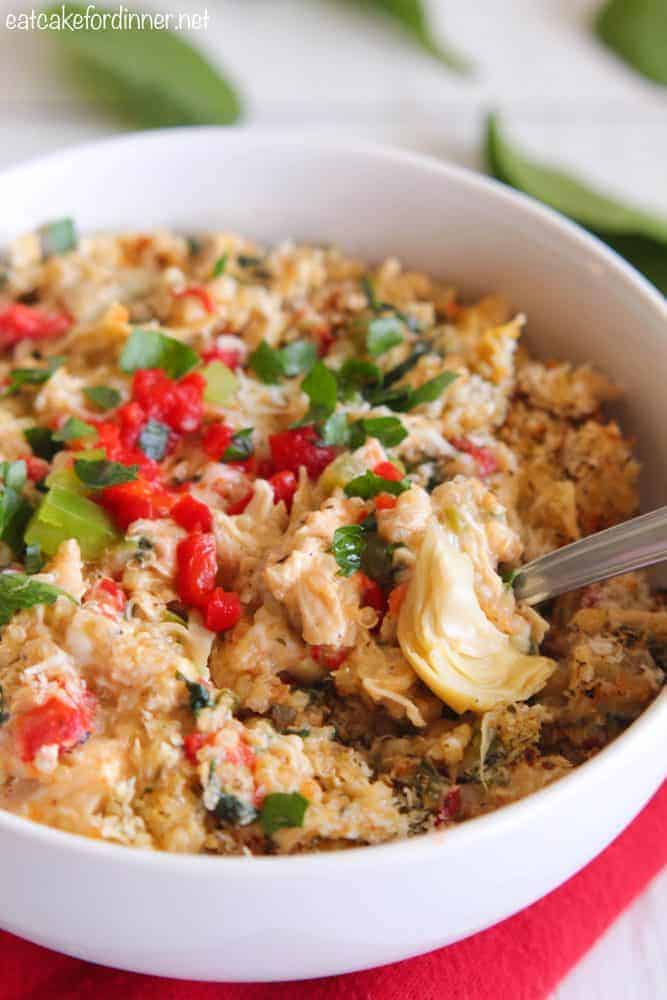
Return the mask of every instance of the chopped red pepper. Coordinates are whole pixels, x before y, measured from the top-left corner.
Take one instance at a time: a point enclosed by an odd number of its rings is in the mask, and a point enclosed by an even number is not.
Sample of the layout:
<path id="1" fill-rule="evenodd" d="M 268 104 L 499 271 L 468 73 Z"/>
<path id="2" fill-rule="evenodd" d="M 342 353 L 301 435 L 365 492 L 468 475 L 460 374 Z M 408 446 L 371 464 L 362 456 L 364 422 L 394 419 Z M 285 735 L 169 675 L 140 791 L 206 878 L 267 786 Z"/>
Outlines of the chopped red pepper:
<path id="1" fill-rule="evenodd" d="M 171 511 L 171 517 L 182 527 L 189 532 L 197 530 L 207 532 L 211 531 L 213 523 L 212 515 L 209 507 L 189 494 L 185 494 L 180 498 Z"/>
<path id="2" fill-rule="evenodd" d="M 180 598 L 186 606 L 203 607 L 208 597 L 214 589 L 217 572 L 217 560 L 215 539 L 212 534 L 195 532 L 181 541 L 177 548 L 177 575 L 176 586 Z"/>
<path id="3" fill-rule="evenodd" d="M 72 326 L 71 317 L 61 313 L 48 313 L 30 306 L 19 303 L 13 303 L 0 310 L 0 348 L 6 349 L 26 339 L 37 341 L 54 338 L 62 335 Z"/>
<path id="4" fill-rule="evenodd" d="M 244 512 L 254 495 L 254 491 L 251 491 L 236 501 L 227 505 L 226 513 L 231 516 L 238 515 Z"/>
<path id="5" fill-rule="evenodd" d="M 269 443 L 273 464 L 277 471 L 290 470 L 296 474 L 301 466 L 305 467 L 311 479 L 316 479 L 335 457 L 337 453 L 337 448 L 323 445 L 313 426 L 309 425 L 291 429 L 269 436 Z"/>
<path id="6" fill-rule="evenodd" d="M 451 443 L 456 449 L 472 456 L 476 463 L 480 476 L 485 477 L 491 475 L 497 471 L 499 467 L 496 457 L 488 447 L 484 446 L 478 446 L 466 438 L 452 439 Z"/>
<path id="7" fill-rule="evenodd" d="M 130 482 L 108 487 L 103 490 L 99 501 L 112 515 L 120 528 L 124 530 L 133 522 L 140 519 L 156 519 L 168 516 L 174 504 L 174 496 L 156 483 L 149 482 L 144 479 L 138 479 Z"/>
<path id="8" fill-rule="evenodd" d="M 96 707 L 96 701 L 93 695 L 86 691 L 78 705 L 73 705 L 54 696 L 20 716 L 17 723 L 17 737 L 22 760 L 31 763 L 42 747 L 54 744 L 58 746 L 59 754 L 72 748 L 86 739 L 91 729 Z"/>
<path id="9" fill-rule="evenodd" d="M 216 360 L 220 361 L 232 370 L 236 370 L 241 364 L 241 356 L 240 352 L 228 348 L 212 347 L 202 353 L 202 359 L 206 364 Z"/>
<path id="10" fill-rule="evenodd" d="M 133 403 L 127 405 L 126 414 L 123 418 L 124 426 L 112 420 L 101 421 L 95 425 L 98 433 L 95 447 L 104 449 L 108 459 L 127 465 L 135 464 L 139 466 L 140 473 L 144 479 L 153 480 L 159 476 L 159 468 L 158 463 L 146 456 L 141 450 L 123 442 L 121 438 L 125 433 L 126 440 L 130 441 L 134 437 L 138 436 L 138 430 L 134 435 L 134 424 L 138 419 L 138 413 L 128 408 L 139 406 Z M 84 439 L 70 443 L 71 450 L 80 450 L 90 446 Z"/>
<path id="11" fill-rule="evenodd" d="M 340 667 L 349 655 L 350 649 L 346 648 L 337 649 L 333 647 L 321 645 L 315 645 L 310 647 L 310 655 L 317 663 L 329 670 L 334 670 Z"/>
<path id="12" fill-rule="evenodd" d="M 222 421 L 208 424 L 204 430 L 202 441 L 202 447 L 206 454 L 214 461 L 220 461 L 224 453 L 230 444 L 234 433 L 232 429 Z"/>
<path id="13" fill-rule="evenodd" d="M 186 735 L 183 740 L 184 752 L 189 761 L 195 765 L 198 763 L 197 754 L 203 746 L 212 744 L 215 738 L 215 733 L 206 733 L 195 731 Z"/>
<path id="14" fill-rule="evenodd" d="M 166 424 L 174 430 L 182 433 L 194 431 L 200 426 L 203 415 L 203 395 L 206 384 L 205 379 L 197 372 L 193 372 L 178 380 L 171 379 L 160 369 L 145 369 L 136 372 L 133 379 L 133 399 L 142 406 L 147 418 L 151 417 Z"/>
<path id="15" fill-rule="evenodd" d="M 380 613 L 384 612 L 386 605 L 386 601 L 384 593 L 378 583 L 370 578 L 365 573 L 360 573 L 361 593 L 361 600 L 362 606 L 369 606 Z"/>
<path id="16" fill-rule="evenodd" d="M 295 473 L 289 470 L 283 470 L 272 475 L 268 481 L 272 487 L 274 495 L 274 504 L 284 500 L 288 510 L 291 509 L 292 501 L 297 488 L 297 479 Z"/>
<path id="17" fill-rule="evenodd" d="M 377 464 L 373 469 L 374 474 L 384 479 L 392 481 L 399 481 L 403 479 L 403 473 L 392 463 L 388 461 L 384 461 Z"/>
<path id="18" fill-rule="evenodd" d="M 173 293 L 175 298 L 194 297 L 198 298 L 205 311 L 210 314 L 215 311 L 215 305 L 209 292 L 203 285 L 192 285 Z"/>
<path id="19" fill-rule="evenodd" d="M 242 609 L 239 597 L 235 592 L 228 592 L 217 586 L 206 598 L 203 607 L 203 614 L 205 627 L 213 632 L 221 632 L 232 628 L 241 617 Z"/>
<path id="20" fill-rule="evenodd" d="M 401 583 L 392 589 L 388 597 L 388 609 L 391 616 L 397 618 L 399 613 L 407 592 L 407 583 Z"/>
<path id="21" fill-rule="evenodd" d="M 376 510 L 389 510 L 394 509 L 397 503 L 397 499 L 398 498 L 386 493 L 380 493 L 375 499 Z"/>
<path id="22" fill-rule="evenodd" d="M 126 597 L 124 591 L 114 580 L 105 577 L 95 582 L 84 596 L 84 603 L 94 602 L 100 607 L 100 611 L 108 617 L 117 618 L 124 610 L 126 603 Z"/>
<path id="23" fill-rule="evenodd" d="M 36 483 L 40 482 L 49 474 L 50 468 L 50 463 L 43 459 L 33 455 L 21 456 L 26 463 L 26 471 L 28 479 Z"/>
<path id="24" fill-rule="evenodd" d="M 461 805 L 461 791 L 459 786 L 454 786 L 448 790 L 444 797 L 435 817 L 435 826 L 439 827 L 456 818 L 460 811 Z"/>

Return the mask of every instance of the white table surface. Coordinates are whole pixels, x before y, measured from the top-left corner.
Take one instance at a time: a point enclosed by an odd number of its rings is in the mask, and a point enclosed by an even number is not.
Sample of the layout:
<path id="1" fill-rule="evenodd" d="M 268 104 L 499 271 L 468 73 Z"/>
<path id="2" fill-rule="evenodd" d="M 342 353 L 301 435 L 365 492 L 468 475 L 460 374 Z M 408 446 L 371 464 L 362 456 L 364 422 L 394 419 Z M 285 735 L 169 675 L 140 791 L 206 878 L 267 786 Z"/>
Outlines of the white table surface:
<path id="1" fill-rule="evenodd" d="M 634 74 L 597 44 L 587 28 L 600 0 L 427 0 L 435 27 L 477 62 L 474 80 L 458 78 L 419 53 L 392 31 L 344 4 L 322 0 L 149 0 L 142 6 L 162 10 L 203 11 L 207 5 L 210 16 L 208 31 L 194 33 L 194 39 L 239 83 L 246 97 L 249 124 L 300 128 L 307 134 L 331 134 L 383 141 L 476 167 L 480 165 L 480 131 L 484 113 L 492 107 L 504 111 L 513 135 L 537 155 L 571 166 L 616 193 L 667 214 L 667 92 Z M 5 30 L 5 13 L 28 5 L 0 0 L 0 167 L 46 152 L 120 131 L 120 127 L 102 111 L 92 109 L 69 89 L 56 68 L 51 40 L 39 34 Z M 652 1000 L 667 996 L 667 872 L 661 875 L 558 988 L 553 1000 Z"/>

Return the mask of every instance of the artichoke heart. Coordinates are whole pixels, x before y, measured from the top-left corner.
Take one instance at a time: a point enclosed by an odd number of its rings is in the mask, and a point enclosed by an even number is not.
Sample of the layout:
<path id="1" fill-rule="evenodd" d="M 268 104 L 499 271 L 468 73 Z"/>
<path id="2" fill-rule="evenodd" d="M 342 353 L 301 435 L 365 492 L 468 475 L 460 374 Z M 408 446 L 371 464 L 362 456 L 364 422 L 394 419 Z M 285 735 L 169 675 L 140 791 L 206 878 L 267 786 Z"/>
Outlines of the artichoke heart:
<path id="1" fill-rule="evenodd" d="M 426 531 L 399 616 L 398 637 L 401 649 L 415 671 L 429 688 L 450 707 L 460 713 L 470 710 L 483 713 L 498 704 L 525 700 L 542 688 L 556 665 L 551 659 L 521 652 L 509 636 L 497 628 L 482 611 L 474 589 L 474 569 L 470 557 L 460 549 L 456 536 L 433 518 Z"/>

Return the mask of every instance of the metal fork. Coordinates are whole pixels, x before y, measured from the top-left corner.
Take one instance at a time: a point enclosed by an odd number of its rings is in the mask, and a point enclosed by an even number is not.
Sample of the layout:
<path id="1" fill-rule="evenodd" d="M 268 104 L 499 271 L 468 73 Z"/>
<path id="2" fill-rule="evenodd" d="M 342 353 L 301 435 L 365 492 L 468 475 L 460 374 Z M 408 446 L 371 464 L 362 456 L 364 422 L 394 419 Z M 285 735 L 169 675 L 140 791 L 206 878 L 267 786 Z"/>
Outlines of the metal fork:
<path id="1" fill-rule="evenodd" d="M 528 563 L 517 572 L 512 584 L 516 598 L 532 605 L 598 581 L 650 566 L 667 559 L 667 505 L 653 511 L 570 544 Z"/>

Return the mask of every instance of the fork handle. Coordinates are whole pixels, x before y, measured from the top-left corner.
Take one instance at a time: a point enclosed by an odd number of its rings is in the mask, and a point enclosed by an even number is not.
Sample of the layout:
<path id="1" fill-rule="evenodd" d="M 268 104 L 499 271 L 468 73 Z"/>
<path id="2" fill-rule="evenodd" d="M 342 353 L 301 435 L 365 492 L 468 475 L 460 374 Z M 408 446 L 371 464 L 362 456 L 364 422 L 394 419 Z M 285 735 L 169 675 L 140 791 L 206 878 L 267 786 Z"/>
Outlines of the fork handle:
<path id="1" fill-rule="evenodd" d="M 512 582 L 516 598 L 532 605 L 598 581 L 650 566 L 667 559 L 667 505 L 653 511 L 570 544 L 535 560 L 522 567 Z"/>

